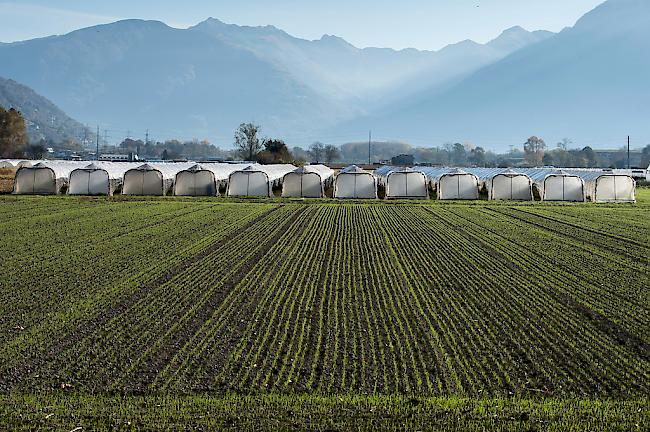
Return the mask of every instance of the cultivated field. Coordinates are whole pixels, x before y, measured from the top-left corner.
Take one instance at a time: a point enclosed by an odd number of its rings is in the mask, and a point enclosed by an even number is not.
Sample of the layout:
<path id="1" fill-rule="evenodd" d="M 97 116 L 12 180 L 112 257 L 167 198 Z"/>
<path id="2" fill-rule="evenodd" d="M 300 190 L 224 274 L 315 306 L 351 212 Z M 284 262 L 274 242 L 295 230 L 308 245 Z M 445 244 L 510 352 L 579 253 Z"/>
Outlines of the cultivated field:
<path id="1" fill-rule="evenodd" d="M 371 408 L 387 427 L 440 427 L 443 418 L 458 418 L 457 427 L 498 429 L 572 427 L 616 423 L 626 431 L 650 420 L 647 405 L 650 386 L 650 192 L 641 188 L 637 205 L 382 202 L 286 201 L 278 200 L 74 198 L 66 197 L 0 197 L 0 386 L 0 417 L 14 425 L 124 427 L 130 418 L 142 424 L 174 427 L 173 411 L 191 418 L 204 427 L 249 425 L 253 414 L 271 417 L 265 427 L 376 428 Z M 154 417 L 142 407 L 158 404 L 164 408 Z M 336 410 L 352 410 L 350 424 Z M 130 394 L 127 400 L 110 395 Z"/>

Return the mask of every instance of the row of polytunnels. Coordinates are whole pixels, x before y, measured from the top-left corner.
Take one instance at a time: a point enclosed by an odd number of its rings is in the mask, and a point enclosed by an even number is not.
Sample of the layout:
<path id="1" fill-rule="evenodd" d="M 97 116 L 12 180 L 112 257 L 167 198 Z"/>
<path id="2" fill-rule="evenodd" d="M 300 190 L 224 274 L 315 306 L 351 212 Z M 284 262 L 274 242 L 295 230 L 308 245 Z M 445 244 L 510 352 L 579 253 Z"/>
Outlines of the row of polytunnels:
<path id="1" fill-rule="evenodd" d="M 335 198 L 376 199 L 380 188 L 387 199 L 429 199 L 431 192 L 438 200 L 480 200 L 481 191 L 486 191 L 488 200 L 531 201 L 538 199 L 543 201 L 598 202 L 635 202 L 636 181 L 630 176 L 597 169 L 556 169 L 534 168 L 515 170 L 499 168 L 457 168 L 423 167 L 408 168 L 383 166 L 372 172 L 352 165 L 336 173 L 325 165 L 309 165 L 298 168 L 289 164 L 262 165 L 254 163 L 233 164 L 227 163 L 152 163 L 49 161 L 27 162 L 7 161 L 16 163 L 17 169 L 14 185 L 14 194 L 58 194 L 64 192 L 71 195 L 112 195 L 117 192 L 128 195 L 216 196 L 223 192 L 227 196 L 247 196 L 272 197 L 277 189 L 285 198 L 322 198 L 328 196 L 325 191 L 332 189 L 331 196 Z"/>

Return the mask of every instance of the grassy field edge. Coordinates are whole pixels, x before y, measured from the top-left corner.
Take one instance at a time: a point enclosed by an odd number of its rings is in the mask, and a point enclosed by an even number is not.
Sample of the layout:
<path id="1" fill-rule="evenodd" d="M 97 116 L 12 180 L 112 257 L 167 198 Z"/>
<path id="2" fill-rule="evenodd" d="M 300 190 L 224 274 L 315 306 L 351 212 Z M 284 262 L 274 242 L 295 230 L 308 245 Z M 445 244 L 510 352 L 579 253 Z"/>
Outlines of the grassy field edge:
<path id="1" fill-rule="evenodd" d="M 347 394 L 337 395 L 292 395 L 272 394 L 240 395 L 236 394 L 183 396 L 157 395 L 138 396 L 94 395 L 61 392 L 48 394 L 32 394 L 12 393 L 0 395 L 0 425 L 10 430 L 178 430 L 182 429 L 329 430 L 524 430 L 642 430 L 650 420 L 650 399 L 612 400 L 547 398 L 531 399 L 507 398 L 414 397 L 399 395 L 376 396 Z"/>

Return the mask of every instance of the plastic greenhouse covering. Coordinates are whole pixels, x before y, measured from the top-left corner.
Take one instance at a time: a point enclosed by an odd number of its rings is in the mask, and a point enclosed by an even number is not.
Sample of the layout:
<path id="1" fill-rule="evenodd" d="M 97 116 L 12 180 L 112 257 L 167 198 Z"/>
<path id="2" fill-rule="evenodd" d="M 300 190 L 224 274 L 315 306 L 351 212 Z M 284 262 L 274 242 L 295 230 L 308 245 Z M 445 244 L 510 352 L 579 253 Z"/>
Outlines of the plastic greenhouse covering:
<path id="1" fill-rule="evenodd" d="M 41 161 L 34 164 L 24 164 L 17 170 L 14 185 L 14 194 L 59 194 L 63 188 L 68 185 L 70 173 L 74 170 L 88 164 L 88 162 L 72 161 Z"/>
<path id="2" fill-rule="evenodd" d="M 334 171 L 325 165 L 307 165 L 284 175 L 282 186 L 282 197 L 293 198 L 321 198 L 325 196 L 325 188 L 329 186 L 333 180 Z"/>
<path id="3" fill-rule="evenodd" d="M 127 171 L 142 164 L 139 163 L 111 162 L 97 161 L 89 164 L 81 168 L 77 168 L 71 172 L 69 181 L 68 194 L 73 195 L 112 195 L 122 186 L 124 175 Z"/>
<path id="4" fill-rule="evenodd" d="M 371 172 L 364 170 L 354 164 L 341 170 L 335 179 L 334 194 L 334 198 L 377 199 L 377 179 Z"/>
<path id="5" fill-rule="evenodd" d="M 227 191 L 227 196 L 248 196 L 271 197 L 273 194 L 272 189 L 282 183 L 282 180 L 286 174 L 295 170 L 295 166 L 287 164 L 263 165 L 255 164 L 242 169 L 232 172 L 229 177 Z"/>
<path id="6" fill-rule="evenodd" d="M 0 160 L 0 169 L 9 169 L 16 168 L 16 164 L 14 164 L 12 160 Z"/>
<path id="7" fill-rule="evenodd" d="M 585 202 L 585 191 L 584 182 L 581 177 L 573 173 L 558 169 L 530 168 L 528 169 L 522 169 L 521 172 L 529 176 L 532 180 L 541 200 L 546 201 Z"/>
<path id="8" fill-rule="evenodd" d="M 161 163 L 151 164 L 147 163 L 131 169 L 125 172 L 124 176 L 122 193 L 125 195 L 148 195 L 161 196 L 165 195 L 171 190 L 177 173 L 191 167 L 196 164 L 187 162 L 189 163 Z"/>
<path id="9" fill-rule="evenodd" d="M 380 185 L 384 186 L 386 193 L 385 197 L 389 199 L 396 198 L 410 198 L 427 199 L 429 195 L 427 179 L 424 173 L 409 168 L 401 167 L 385 166 L 374 171 Z"/>
<path id="10" fill-rule="evenodd" d="M 23 166 L 30 166 L 43 161 L 41 160 L 37 160 L 15 159 L 2 159 L 0 162 L 0 168 L 19 168 Z"/>
<path id="11" fill-rule="evenodd" d="M 636 182 L 632 176 L 620 170 L 569 168 L 521 168 L 516 170 L 501 168 L 474 168 L 418 167 L 414 169 L 386 166 L 377 169 L 374 174 L 352 165 L 344 169 L 333 179 L 333 171 L 324 165 L 309 165 L 299 169 L 289 164 L 263 165 L 252 163 L 206 163 L 199 165 L 192 162 L 173 163 L 109 162 L 4 159 L 0 163 L 0 167 L 17 168 L 14 185 L 14 194 L 58 194 L 67 186 L 70 195 L 111 195 L 121 187 L 124 195 L 166 195 L 175 184 L 174 193 L 178 195 L 217 196 L 219 187 L 228 184 L 227 196 L 272 196 L 272 188 L 283 184 L 283 197 L 322 197 L 328 182 L 334 181 L 334 198 L 377 198 L 377 183 L 386 187 L 386 198 L 427 198 L 427 185 L 435 190 L 438 199 L 478 199 L 479 188 L 487 189 L 489 200 L 531 200 L 534 189 L 544 201 L 636 202 Z"/>
<path id="12" fill-rule="evenodd" d="M 187 169 L 177 172 L 174 187 L 174 195 L 181 196 L 214 196 L 218 195 L 220 186 L 227 184 L 229 176 L 232 172 L 243 169 L 252 164 L 203 163 L 205 164 L 197 164 Z"/>
<path id="13" fill-rule="evenodd" d="M 425 174 L 430 185 L 436 192 L 437 199 L 442 200 L 477 200 L 479 197 L 479 181 L 477 176 L 473 174 L 458 168 L 432 167 L 419 167 L 415 170 Z"/>
<path id="14" fill-rule="evenodd" d="M 534 199 L 533 192 L 533 181 L 528 175 L 508 168 L 468 168 L 467 171 L 477 176 L 479 180 L 480 189 L 485 188 L 488 194 L 488 200 L 494 200 L 523 201 L 531 201 Z"/>
<path id="15" fill-rule="evenodd" d="M 580 176 L 584 182 L 586 199 L 595 202 L 636 202 L 636 180 L 630 175 L 617 173 L 601 170 L 583 170 L 577 169 L 575 170 L 568 170 L 568 172 Z"/>

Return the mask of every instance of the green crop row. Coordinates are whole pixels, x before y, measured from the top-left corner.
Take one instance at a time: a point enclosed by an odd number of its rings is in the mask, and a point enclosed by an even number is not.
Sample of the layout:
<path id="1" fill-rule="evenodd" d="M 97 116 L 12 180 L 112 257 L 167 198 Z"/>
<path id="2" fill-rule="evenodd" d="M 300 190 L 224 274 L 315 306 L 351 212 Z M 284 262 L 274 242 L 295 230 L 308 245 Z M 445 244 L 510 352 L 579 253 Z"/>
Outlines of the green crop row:
<path id="1" fill-rule="evenodd" d="M 33 198 L 0 201 L 3 259 L 0 270 L 0 389 L 29 392 L 61 387 L 81 392 L 156 393 L 249 392 L 280 393 L 450 395 L 477 397 L 551 395 L 644 398 L 650 389 L 650 304 L 648 259 L 650 227 L 644 206 L 561 206 L 432 204 L 251 202 L 172 200 L 98 200 Z"/>
<path id="2" fill-rule="evenodd" d="M 431 430 L 444 431 L 602 431 L 642 431 L 650 420 L 649 403 L 647 398 L 630 401 L 605 401 L 586 399 L 527 399 L 512 398 L 480 399 L 428 397 L 332 395 L 224 395 L 175 397 L 159 395 L 138 397 L 70 395 L 62 394 L 33 396 L 15 395 L 0 396 L 0 424 L 11 430 L 92 430 L 96 431 L 133 430 L 338 430 L 373 431 Z"/>

